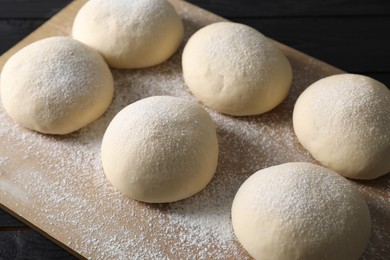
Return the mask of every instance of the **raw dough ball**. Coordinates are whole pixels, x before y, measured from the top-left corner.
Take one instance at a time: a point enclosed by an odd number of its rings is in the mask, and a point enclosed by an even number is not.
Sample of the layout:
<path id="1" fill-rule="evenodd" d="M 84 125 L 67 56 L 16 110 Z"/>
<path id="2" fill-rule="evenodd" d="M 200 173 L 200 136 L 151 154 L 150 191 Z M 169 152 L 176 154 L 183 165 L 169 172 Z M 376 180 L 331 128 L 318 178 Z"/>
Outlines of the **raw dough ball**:
<path id="1" fill-rule="evenodd" d="M 156 96 L 140 100 L 126 107 L 117 114 L 108 127 L 104 136 L 101 149 L 104 172 L 113 185 L 121 192 L 137 200 L 154 203 L 171 202 L 189 197 L 202 190 L 211 180 L 215 172 L 218 159 L 218 144 L 215 126 L 209 115 L 202 107 L 195 103 L 180 98 L 164 96 Z"/>
<path id="2" fill-rule="evenodd" d="M 177 50 L 182 40 L 184 31 L 182 21 L 171 4 L 164 0 L 90 0 L 79 11 L 74 21 L 72 34 L 74 38 L 98 50 L 104 57 L 110 66 L 117 68 L 141 68 L 155 65 L 161 63 L 169 58 Z"/>
<path id="3" fill-rule="evenodd" d="M 390 91 L 383 84 L 366 76 L 350 74 L 342 74 L 324 78 L 314 83 L 303 92 L 296 102 L 293 114 L 293 123 L 295 132 L 302 145 L 323 165 L 346 177 L 358 179 L 373 179 L 390 172 Z"/>
<path id="4" fill-rule="evenodd" d="M 232 221 L 235 234 L 245 249 L 256 259 L 267 259 L 290 260 L 297 259 L 316 260 L 325 259 L 339 260 L 358 259 L 367 245 L 371 228 L 370 214 L 366 203 L 360 193 L 344 178 L 332 171 L 323 167 L 307 163 L 287 163 L 258 171 L 245 181 L 238 191 L 234 199 L 232 209 Z"/>
<path id="5" fill-rule="evenodd" d="M 42 133 L 53 134 L 66 134 L 78 130 L 101 116 L 108 107 L 112 99 L 114 88 L 112 75 L 107 65 L 101 55 L 78 41 L 64 37 L 52 37 L 35 42 L 17 52 L 6 63 L 1 74 L 1 97 L 4 108 L 13 120 L 25 127 Z"/>
<path id="6" fill-rule="evenodd" d="M 261 114 L 272 109 L 282 102 L 287 95 L 292 81 L 292 70 L 289 62 L 280 50 L 266 37 L 254 29 L 245 25 L 228 22 L 220 22 L 205 27 L 196 32 L 189 40 L 184 49 L 182 59 L 183 73 L 185 81 L 192 93 L 206 105 L 222 113 L 238 116 Z"/>

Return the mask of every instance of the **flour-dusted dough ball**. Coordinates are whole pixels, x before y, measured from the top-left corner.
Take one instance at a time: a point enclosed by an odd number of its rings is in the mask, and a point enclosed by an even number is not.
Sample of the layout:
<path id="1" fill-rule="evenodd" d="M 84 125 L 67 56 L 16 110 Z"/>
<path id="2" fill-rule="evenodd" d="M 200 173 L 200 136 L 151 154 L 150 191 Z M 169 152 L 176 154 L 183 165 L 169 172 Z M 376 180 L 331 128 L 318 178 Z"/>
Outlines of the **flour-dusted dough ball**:
<path id="1" fill-rule="evenodd" d="M 104 60 L 98 52 L 73 39 L 64 37 L 51 37 L 33 43 L 25 47 L 11 57 L 6 63 L 1 74 L 0 86 L 2 103 L 4 108 L 14 121 L 25 127 L 42 133 L 53 134 L 66 134 L 78 130 L 101 116 L 106 110 L 111 102 L 114 90 L 112 74 Z"/>
<path id="2" fill-rule="evenodd" d="M 266 37 L 251 27 L 241 24 L 229 22 L 221 22 L 206 26 L 198 31 L 190 38 L 185 47 L 182 58 L 182 62 L 184 79 L 190 90 L 201 102 L 219 112 L 231 115 L 240 116 L 261 114 L 272 109 L 282 102 L 287 95 L 292 81 L 292 69 L 288 60 L 278 48 Z"/>
<path id="3" fill-rule="evenodd" d="M 164 0 L 90 0 L 79 11 L 74 21 L 72 33 L 74 38 L 98 50 L 104 57 L 110 66 L 117 68 L 142 68 L 152 66 L 163 62 L 169 58 L 178 48 L 182 41 L 184 31 L 182 21 L 171 4 Z"/>
<path id="4" fill-rule="evenodd" d="M 211 181 L 216 169 L 218 158 L 218 144 L 215 126 L 208 113 L 198 104 L 180 98 L 164 96 L 155 96 L 140 100 L 127 106 L 117 114 L 108 127 L 103 139 L 101 153 L 104 171 L 109 181 L 121 192 L 137 200 L 154 203 L 172 202 L 189 197 L 200 191 Z"/>
<path id="5" fill-rule="evenodd" d="M 292 260 L 296 259 L 317 260 L 325 259 L 340 260 L 357 260 L 366 248 L 370 234 L 371 226 L 371 220 L 367 204 L 362 196 L 345 178 L 326 168 L 308 163 L 287 163 L 258 171 L 246 180 L 239 189 L 234 199 L 232 207 L 232 222 L 235 234 L 245 249 L 256 259 L 265 259 Z"/>
<path id="6" fill-rule="evenodd" d="M 301 94 L 296 103 L 293 114 L 293 120 L 294 130 L 301 144 L 323 165 L 346 177 L 357 179 L 373 179 L 390 172 L 390 91 L 380 82 L 365 76 L 353 74 L 341 74 L 324 78 L 312 84 Z"/>

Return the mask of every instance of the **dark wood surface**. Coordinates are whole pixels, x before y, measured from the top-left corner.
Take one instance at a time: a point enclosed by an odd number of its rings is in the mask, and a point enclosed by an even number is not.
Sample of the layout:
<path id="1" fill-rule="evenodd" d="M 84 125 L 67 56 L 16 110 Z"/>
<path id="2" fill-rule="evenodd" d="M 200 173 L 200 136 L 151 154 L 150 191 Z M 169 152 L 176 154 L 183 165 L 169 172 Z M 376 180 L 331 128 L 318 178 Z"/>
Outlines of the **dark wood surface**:
<path id="1" fill-rule="evenodd" d="M 190 0 L 190 2 L 231 20 L 250 25 L 270 37 L 294 48 L 342 69 L 348 72 L 364 74 L 380 80 L 389 87 L 390 83 L 390 0 L 311 0 L 294 1 L 286 0 L 246 0 L 242 1 L 232 0 Z M 0 0 L 0 55 L 15 44 L 64 7 L 71 0 Z M 4 211 L 0 209 L 0 259 L 74 259 L 75 257 Z"/>

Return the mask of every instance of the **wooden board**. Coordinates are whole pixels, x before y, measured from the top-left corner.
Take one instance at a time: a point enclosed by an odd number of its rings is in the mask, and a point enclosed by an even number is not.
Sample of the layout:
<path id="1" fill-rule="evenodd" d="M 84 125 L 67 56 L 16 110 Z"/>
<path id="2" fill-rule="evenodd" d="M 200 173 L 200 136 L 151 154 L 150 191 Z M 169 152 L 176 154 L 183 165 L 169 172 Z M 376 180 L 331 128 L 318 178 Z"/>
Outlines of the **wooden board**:
<path id="1" fill-rule="evenodd" d="M 342 71 L 281 44 L 276 43 L 288 57 L 293 67 L 294 77 L 292 88 L 288 97 L 280 106 L 265 115 L 238 118 L 221 115 L 207 108 L 217 126 L 220 149 L 219 165 L 215 177 L 205 190 L 189 199 L 174 203 L 153 205 L 136 202 L 120 194 L 107 181 L 101 168 L 100 153 L 101 139 L 107 125 L 117 112 L 126 105 L 145 97 L 155 95 L 171 95 L 196 100 L 189 92 L 182 79 L 180 59 L 183 47 L 190 35 L 203 26 L 223 19 L 180 0 L 171 0 L 185 23 L 185 40 L 176 54 L 166 62 L 152 68 L 137 70 L 113 70 L 116 90 L 114 101 L 103 117 L 78 132 L 62 137 L 38 134 L 15 125 L 1 107 L 0 112 L 0 202 L 5 209 L 42 232 L 78 256 L 92 259 L 177 258 L 245 259 L 250 258 L 234 237 L 230 223 L 230 209 L 232 200 L 241 183 L 255 171 L 269 166 L 291 161 L 303 161 L 317 163 L 300 145 L 293 132 L 291 119 L 293 106 L 300 93 L 310 84 L 318 79 Z M 390 174 L 376 180 L 363 182 L 352 182 L 365 195 L 372 215 L 373 228 L 369 246 L 361 259 L 384 259 L 390 255 Z M 69 35 L 73 18 L 84 1 L 75 1 L 36 31 L 14 47 L 0 58 L 0 68 L 11 55 L 24 46 L 39 39 L 55 35 Z"/>

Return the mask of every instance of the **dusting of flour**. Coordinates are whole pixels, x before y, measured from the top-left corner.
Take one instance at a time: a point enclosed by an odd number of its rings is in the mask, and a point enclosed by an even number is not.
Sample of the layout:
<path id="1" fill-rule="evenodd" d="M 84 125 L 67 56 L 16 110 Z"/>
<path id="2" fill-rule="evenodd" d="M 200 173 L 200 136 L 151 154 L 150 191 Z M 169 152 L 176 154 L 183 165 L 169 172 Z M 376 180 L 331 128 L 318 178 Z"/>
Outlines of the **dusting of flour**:
<path id="1" fill-rule="evenodd" d="M 0 112 L 0 153 L 0 189 L 1 203 L 73 250 L 88 258 L 103 259 L 251 259 L 233 235 L 230 218 L 231 203 L 238 188 L 252 174 L 260 169 L 285 162 L 298 161 L 315 162 L 299 144 L 292 130 L 292 111 L 295 101 L 304 88 L 316 80 L 337 71 L 323 69 L 324 65 L 306 57 L 305 61 L 287 54 L 294 69 L 294 81 L 289 97 L 277 108 L 260 116 L 238 117 L 225 116 L 206 108 L 216 125 L 220 149 L 219 163 L 215 177 L 203 191 L 188 199 L 168 204 L 147 204 L 138 202 L 124 196 L 114 189 L 106 179 L 101 166 L 100 147 L 103 134 L 111 119 L 125 106 L 140 99 L 154 95 L 170 95 L 195 100 L 183 82 L 180 60 L 184 42 L 178 52 L 168 61 L 158 66 L 140 70 L 114 70 L 115 96 L 109 109 L 101 118 L 77 132 L 66 136 L 54 136 L 38 134 L 15 125 L 1 107 Z M 390 208 L 382 205 L 390 205 L 390 178 L 386 178 L 368 185 L 356 182 L 356 186 L 365 193 L 373 216 L 373 235 L 364 258 L 371 259 L 390 251 L 389 246 L 381 241 L 390 241 L 390 234 L 383 226 L 390 225 L 384 222 L 390 218 Z M 191 12 L 184 4 L 180 12 L 185 25 L 185 40 L 202 25 L 201 13 Z M 214 16 L 207 16 L 210 22 L 219 20 Z"/>

